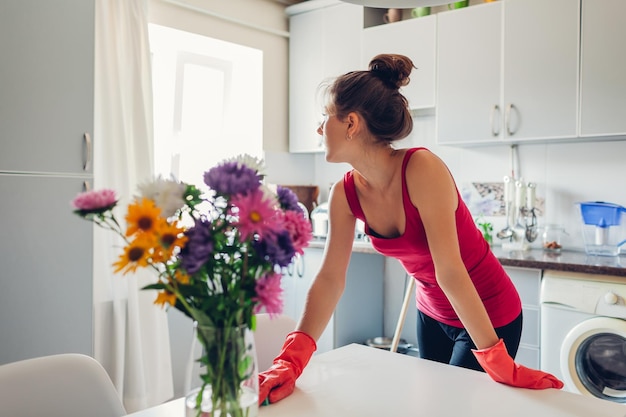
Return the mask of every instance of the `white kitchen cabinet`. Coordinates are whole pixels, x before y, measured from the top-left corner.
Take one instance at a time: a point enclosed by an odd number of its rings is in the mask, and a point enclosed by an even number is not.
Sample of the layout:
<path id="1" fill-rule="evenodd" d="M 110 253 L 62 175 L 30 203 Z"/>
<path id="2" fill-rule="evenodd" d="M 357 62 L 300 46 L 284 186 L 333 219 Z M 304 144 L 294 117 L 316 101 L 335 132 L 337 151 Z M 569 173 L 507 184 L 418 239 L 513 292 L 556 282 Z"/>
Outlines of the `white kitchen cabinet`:
<path id="1" fill-rule="evenodd" d="M 361 34 L 363 30 L 363 7 L 334 0 L 312 0 L 307 2 L 288 7 L 286 11 L 290 17 L 289 68 L 289 151 L 294 153 L 323 152 L 322 137 L 316 133 L 322 118 L 324 102 L 321 93 L 320 85 L 327 79 L 361 68 Z"/>
<path id="2" fill-rule="evenodd" d="M 0 243 L 0 280 L 3 284 L 0 306 L 0 364 L 43 355 L 71 352 L 93 355 L 92 298 L 92 225 L 72 213 L 70 202 L 92 178 L 91 155 L 83 137 L 93 131 L 94 67 L 94 2 L 69 0 L 40 1 L 36 0 L 3 0 L 0 5 L 0 156 L 0 207 L 3 238 Z"/>
<path id="3" fill-rule="evenodd" d="M 579 26 L 579 0 L 508 0 L 483 4 L 438 14 L 438 26 L 437 136 L 439 144 L 476 144 L 515 143 L 556 139 L 569 139 L 577 137 L 578 104 Z"/>
<path id="4" fill-rule="evenodd" d="M 626 47 L 624 43 L 626 39 L 626 3 L 622 0 L 582 0 L 581 57 L 581 98 L 580 121 L 580 136 L 587 137 L 626 135 L 626 66 Z"/>
<path id="5" fill-rule="evenodd" d="M 382 335 L 383 327 L 383 292 L 384 258 L 377 254 L 353 253 L 348 270 L 345 290 L 327 327 L 317 342 L 317 354 L 351 343 L 363 343 L 369 338 Z M 282 283 L 285 306 L 284 313 L 298 321 L 305 305 L 307 293 L 320 267 L 324 250 L 320 248 L 307 248 L 302 259 L 304 268 L 294 273 L 286 273 L 283 277 Z"/>
<path id="6" fill-rule="evenodd" d="M 362 42 L 362 67 L 366 68 L 372 58 L 380 53 L 394 53 L 408 56 L 413 62 L 416 68 L 412 72 L 409 85 L 402 89 L 403 94 L 408 98 L 410 109 L 423 109 L 434 108 L 435 104 L 436 47 L 436 26 L 437 20 L 435 14 L 421 18 L 412 19 L 384 25 L 374 26 L 364 29 Z"/>
<path id="7" fill-rule="evenodd" d="M 497 139 L 501 130 L 500 113 L 501 53 L 501 40 L 502 36 L 501 17 L 502 2 L 496 2 L 437 14 L 437 95 L 436 126 L 438 143 L 443 144 L 485 142 L 492 142 Z"/>
<path id="8" fill-rule="evenodd" d="M 520 296 L 522 302 L 523 320 L 523 325 L 520 345 L 518 351 L 516 358 L 516 362 L 522 365 L 535 369 L 540 369 L 540 304 L 540 294 L 542 270 L 507 266 L 505 269 L 513 282 Z"/>
<path id="9" fill-rule="evenodd" d="M 3 0 L 0 5 L 0 137 L 3 146 L 0 155 L 0 171 L 83 173 L 83 133 L 91 133 L 93 124 L 94 8 L 93 1 L 78 2 L 67 0 L 42 1 L 32 0 Z"/>

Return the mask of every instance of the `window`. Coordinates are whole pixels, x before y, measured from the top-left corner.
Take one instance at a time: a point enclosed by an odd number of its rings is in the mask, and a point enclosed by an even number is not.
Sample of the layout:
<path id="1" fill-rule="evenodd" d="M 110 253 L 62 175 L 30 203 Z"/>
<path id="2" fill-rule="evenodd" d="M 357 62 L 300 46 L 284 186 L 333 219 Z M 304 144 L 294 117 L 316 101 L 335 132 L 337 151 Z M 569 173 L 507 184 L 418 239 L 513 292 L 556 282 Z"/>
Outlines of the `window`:
<path id="1" fill-rule="evenodd" d="M 153 70 L 154 132 L 155 172 L 169 178 L 171 174 L 181 180 L 201 186 L 202 174 L 222 159 L 243 153 L 262 158 L 262 51 L 256 49 L 152 24 L 149 28 Z"/>

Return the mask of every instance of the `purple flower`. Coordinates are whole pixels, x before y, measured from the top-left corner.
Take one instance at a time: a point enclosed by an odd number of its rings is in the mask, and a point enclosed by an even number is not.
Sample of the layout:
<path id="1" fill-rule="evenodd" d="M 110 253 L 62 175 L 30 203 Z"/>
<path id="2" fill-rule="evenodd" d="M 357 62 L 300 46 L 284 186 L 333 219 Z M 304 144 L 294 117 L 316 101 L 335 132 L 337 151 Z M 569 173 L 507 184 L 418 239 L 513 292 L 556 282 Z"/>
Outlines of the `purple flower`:
<path id="1" fill-rule="evenodd" d="M 189 239 L 180 254 L 181 264 L 188 274 L 193 274 L 199 271 L 203 265 L 207 262 L 212 255 L 214 247 L 211 231 L 210 227 L 211 223 L 204 219 L 199 219 L 195 221 L 195 225 L 186 231 L 185 236 Z"/>
<path id="2" fill-rule="evenodd" d="M 264 239 L 257 241 L 253 243 L 255 251 L 257 252 L 262 259 L 266 259 L 270 262 L 280 267 L 285 267 L 289 265 L 296 253 L 294 246 L 289 233 L 286 229 L 277 233 L 268 234 Z"/>
<path id="3" fill-rule="evenodd" d="M 219 194 L 227 195 L 240 194 L 245 194 L 260 187 L 261 180 L 261 176 L 254 170 L 243 164 L 233 161 L 229 161 L 218 165 L 204 173 L 204 183 Z"/>
<path id="4" fill-rule="evenodd" d="M 277 188 L 277 195 L 280 206 L 283 210 L 289 210 L 298 212 L 303 214 L 303 210 L 298 204 L 298 199 L 294 192 L 289 188 L 278 185 Z"/>

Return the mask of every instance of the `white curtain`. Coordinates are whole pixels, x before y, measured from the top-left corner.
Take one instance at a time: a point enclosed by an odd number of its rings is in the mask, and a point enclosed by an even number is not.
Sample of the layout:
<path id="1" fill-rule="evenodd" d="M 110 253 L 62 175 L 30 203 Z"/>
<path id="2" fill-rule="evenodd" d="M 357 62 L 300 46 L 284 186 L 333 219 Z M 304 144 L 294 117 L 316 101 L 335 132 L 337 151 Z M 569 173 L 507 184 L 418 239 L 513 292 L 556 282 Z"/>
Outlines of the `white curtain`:
<path id="1" fill-rule="evenodd" d="M 137 184 L 149 179 L 153 173 L 153 151 L 152 86 L 148 32 L 148 0 L 96 0 L 96 17 L 94 163 L 95 188 L 114 188 L 120 201 L 118 219 L 123 220 L 125 209 L 135 193 Z M 122 243 L 110 232 L 96 228 L 94 247 L 94 327 L 95 357 L 105 366 L 124 401 L 127 411 L 132 412 L 172 399 L 173 387 L 167 315 L 160 307 L 153 305 L 156 292 L 140 288 L 156 279 L 148 269 L 125 275 L 113 274 L 112 264 L 120 254 Z"/>

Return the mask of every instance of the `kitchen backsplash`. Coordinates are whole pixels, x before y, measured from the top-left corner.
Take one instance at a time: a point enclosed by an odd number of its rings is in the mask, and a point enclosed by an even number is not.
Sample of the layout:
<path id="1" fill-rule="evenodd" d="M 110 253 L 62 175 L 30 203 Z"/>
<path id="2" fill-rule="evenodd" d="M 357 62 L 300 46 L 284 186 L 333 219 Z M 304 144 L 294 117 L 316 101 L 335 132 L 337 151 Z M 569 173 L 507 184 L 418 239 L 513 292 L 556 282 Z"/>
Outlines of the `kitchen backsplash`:
<path id="1" fill-rule="evenodd" d="M 538 225 L 555 224 L 563 226 L 567 233 L 562 242 L 564 249 L 584 250 L 581 222 L 577 203 L 585 201 L 604 201 L 626 206 L 626 187 L 624 163 L 626 156 L 626 141 L 551 144 L 523 144 L 518 146 L 519 162 L 518 174 L 526 181 L 531 181 L 537 184 Z M 397 147 L 425 146 L 442 158 L 450 169 L 461 192 L 478 184 L 501 184 L 505 175 L 510 175 L 512 170 L 510 147 L 505 145 L 465 148 L 436 145 L 435 116 L 423 116 L 414 118 L 414 130 L 410 137 L 398 143 Z M 320 187 L 319 201 L 325 201 L 328 197 L 328 187 L 339 179 L 350 167 L 346 164 L 331 164 L 326 162 L 323 154 L 305 154 L 267 153 L 268 178 L 273 182 L 281 183 L 287 181 L 294 184 L 314 184 Z M 484 216 L 485 220 L 493 223 L 495 232 L 505 227 L 505 216 L 499 212 L 491 216 Z M 541 248 L 541 239 L 537 239 L 531 246 Z M 494 244 L 499 245 L 503 242 L 496 238 Z"/>

